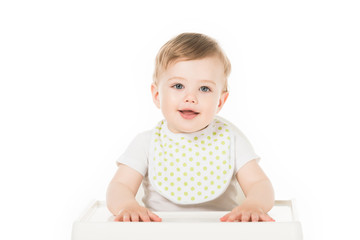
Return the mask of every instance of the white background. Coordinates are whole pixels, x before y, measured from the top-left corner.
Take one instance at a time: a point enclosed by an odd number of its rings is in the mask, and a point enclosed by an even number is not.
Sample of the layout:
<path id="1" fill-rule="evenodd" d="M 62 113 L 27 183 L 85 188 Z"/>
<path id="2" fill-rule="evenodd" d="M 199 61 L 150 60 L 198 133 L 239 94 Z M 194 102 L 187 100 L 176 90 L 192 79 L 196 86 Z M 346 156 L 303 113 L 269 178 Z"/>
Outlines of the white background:
<path id="1" fill-rule="evenodd" d="M 116 169 L 115 161 L 138 132 L 150 129 L 163 117 L 152 102 L 150 92 L 155 55 L 160 47 L 169 39 L 182 32 L 202 32 L 218 40 L 232 62 L 233 71 L 229 79 L 230 96 L 220 115 L 236 124 L 247 136 L 262 159 L 261 165 L 271 179 L 276 192 L 276 199 L 296 199 L 305 239 L 359 239 L 359 179 L 360 87 L 360 9 L 357 1 L 194 1 L 0 1 L 0 133 L 1 235 L 11 239 L 70 239 L 72 223 L 93 199 L 104 200 L 107 186 Z"/>

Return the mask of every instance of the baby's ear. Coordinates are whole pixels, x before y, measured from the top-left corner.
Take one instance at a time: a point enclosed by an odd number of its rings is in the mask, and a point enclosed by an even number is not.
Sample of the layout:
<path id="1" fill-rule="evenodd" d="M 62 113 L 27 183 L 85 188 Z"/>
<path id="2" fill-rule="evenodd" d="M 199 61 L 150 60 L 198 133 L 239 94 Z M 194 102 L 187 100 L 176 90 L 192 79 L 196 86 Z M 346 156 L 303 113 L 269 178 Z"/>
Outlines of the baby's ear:
<path id="1" fill-rule="evenodd" d="M 153 83 L 151 86 L 151 89 L 153 101 L 156 106 L 160 109 L 160 105 L 159 94 L 158 87 L 157 85 Z"/>
<path id="2" fill-rule="evenodd" d="M 221 110 L 227 99 L 229 95 L 229 92 L 225 91 L 223 92 L 222 92 L 220 97 L 218 106 L 217 113 Z"/>

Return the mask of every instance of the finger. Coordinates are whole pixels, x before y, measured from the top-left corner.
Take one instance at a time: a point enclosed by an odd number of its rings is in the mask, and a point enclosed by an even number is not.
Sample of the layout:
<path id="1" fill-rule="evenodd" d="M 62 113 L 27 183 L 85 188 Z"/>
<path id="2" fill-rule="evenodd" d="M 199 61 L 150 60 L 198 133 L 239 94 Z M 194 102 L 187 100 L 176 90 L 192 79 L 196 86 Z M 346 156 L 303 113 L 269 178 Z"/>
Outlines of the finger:
<path id="1" fill-rule="evenodd" d="M 228 213 L 219 219 L 221 220 L 219 221 L 226 221 L 230 215 L 232 213 Z"/>
<path id="2" fill-rule="evenodd" d="M 239 213 L 231 213 L 228 217 L 226 221 L 227 222 L 235 222 L 233 221 L 241 219 L 242 214 L 241 212 Z"/>
<path id="3" fill-rule="evenodd" d="M 139 215 L 136 213 L 132 213 L 131 216 L 131 221 L 134 222 L 139 222 Z"/>
<path id="4" fill-rule="evenodd" d="M 241 221 L 244 222 L 248 222 L 250 219 L 250 214 L 248 213 L 243 213 L 241 217 Z"/>
<path id="5" fill-rule="evenodd" d="M 116 215 L 114 219 L 114 221 L 122 221 L 123 215 Z"/>
<path id="6" fill-rule="evenodd" d="M 161 222 L 162 220 L 159 216 L 150 211 L 148 211 L 148 214 L 151 220 L 157 222 Z"/>
<path id="7" fill-rule="evenodd" d="M 122 217 L 123 222 L 130 222 L 130 215 L 126 213 L 123 215 L 123 219 Z"/>
<path id="8" fill-rule="evenodd" d="M 251 221 L 254 222 L 258 222 L 259 220 L 259 215 L 256 213 L 252 213 L 251 216 Z"/>
<path id="9" fill-rule="evenodd" d="M 146 213 L 141 213 L 140 216 L 140 220 L 144 222 L 150 222 L 151 221 L 149 215 Z"/>
<path id="10" fill-rule="evenodd" d="M 260 220 L 263 221 L 267 222 L 268 221 L 275 222 L 275 220 L 269 216 L 270 215 L 263 213 L 265 214 L 261 214 L 260 216 Z"/>

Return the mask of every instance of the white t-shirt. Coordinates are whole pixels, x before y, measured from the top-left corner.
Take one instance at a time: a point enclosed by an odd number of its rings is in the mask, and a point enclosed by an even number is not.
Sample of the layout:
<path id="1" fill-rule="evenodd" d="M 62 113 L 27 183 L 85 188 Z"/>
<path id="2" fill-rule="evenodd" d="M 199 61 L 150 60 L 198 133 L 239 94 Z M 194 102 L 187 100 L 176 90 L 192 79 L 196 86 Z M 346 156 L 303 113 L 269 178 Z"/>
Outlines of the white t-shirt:
<path id="1" fill-rule="evenodd" d="M 144 177 L 143 180 L 144 196 L 142 200 L 146 207 L 153 211 L 229 211 L 240 204 L 239 203 L 237 198 L 238 194 L 238 184 L 236 178 L 236 174 L 239 169 L 248 162 L 254 159 L 258 161 L 261 159 L 256 155 L 250 143 L 241 131 L 235 126 L 226 120 L 216 115 L 216 118 L 227 124 L 234 135 L 234 160 L 233 176 L 229 185 L 223 194 L 215 199 L 203 203 L 182 205 L 183 204 L 177 204 L 169 200 L 155 190 L 150 181 L 148 172 L 150 143 L 153 132 L 153 130 L 146 131 L 139 134 L 135 137 L 126 150 L 119 158 L 116 162 L 127 165 L 140 173 Z"/>

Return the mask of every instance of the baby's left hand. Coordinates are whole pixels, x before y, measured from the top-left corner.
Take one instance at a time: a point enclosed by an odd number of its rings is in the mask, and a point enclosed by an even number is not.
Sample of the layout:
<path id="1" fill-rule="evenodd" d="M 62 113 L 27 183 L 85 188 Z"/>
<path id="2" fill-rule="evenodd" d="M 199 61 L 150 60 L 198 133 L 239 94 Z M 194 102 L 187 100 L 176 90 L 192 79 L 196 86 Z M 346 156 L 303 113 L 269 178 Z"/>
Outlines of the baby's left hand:
<path id="1" fill-rule="evenodd" d="M 250 222 L 267 221 L 272 222 L 276 221 L 272 218 L 261 209 L 256 203 L 251 201 L 252 200 L 245 200 L 242 204 L 237 207 L 236 207 L 229 213 L 220 218 L 220 221 L 225 222 L 232 222 L 236 221 L 245 222 Z"/>

